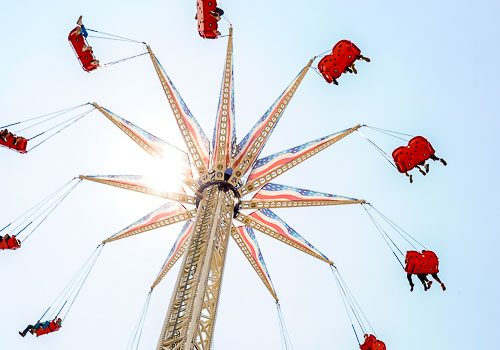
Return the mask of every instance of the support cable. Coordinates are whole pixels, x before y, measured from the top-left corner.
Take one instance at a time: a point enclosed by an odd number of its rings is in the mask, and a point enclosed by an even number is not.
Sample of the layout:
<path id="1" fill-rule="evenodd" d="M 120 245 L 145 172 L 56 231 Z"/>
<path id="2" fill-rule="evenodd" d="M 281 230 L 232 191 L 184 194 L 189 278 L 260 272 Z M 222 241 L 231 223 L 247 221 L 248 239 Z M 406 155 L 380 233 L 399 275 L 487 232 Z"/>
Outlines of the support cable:
<path id="1" fill-rule="evenodd" d="M 45 315 L 50 309 L 50 307 L 48 308 L 47 309 L 38 320 L 39 321 L 43 320 L 42 319 Z"/>
<path id="2" fill-rule="evenodd" d="M 325 55 L 333 50 L 330 49 L 318 55 L 315 56 L 318 58 L 325 56 L 327 56 Z"/>
<path id="3" fill-rule="evenodd" d="M 57 112 L 51 113 L 44 116 L 51 116 L 34 124 L 27 126 L 20 130 L 16 131 L 17 133 L 22 132 L 39 125 L 47 122 L 51 120 L 55 119 L 72 111 L 89 104 L 90 103 L 87 103 L 82 105 L 71 108 Z M 36 117 L 28 120 L 27 121 L 42 118 L 40 117 Z M 75 117 L 71 117 L 65 120 L 70 120 Z"/>
<path id="4" fill-rule="evenodd" d="M 69 291 L 74 289 L 77 281 L 79 279 L 83 272 L 85 268 L 93 257 L 94 253 L 93 253 L 85 262 L 80 268 L 70 281 L 63 289 L 60 293 L 56 298 L 47 311 L 51 309 L 60 309 L 58 313 L 59 314 L 63 307 L 59 308 L 61 304 L 65 305 L 67 301 L 68 297 L 70 293 Z M 43 318 L 43 316 L 39 319 Z"/>
<path id="5" fill-rule="evenodd" d="M 48 212 L 43 218 L 33 229 L 23 240 L 24 243 L 31 235 L 47 218 L 62 202 L 73 190 L 82 180 L 83 179 L 79 179 L 71 188 L 58 199 L 52 207 L 49 207 L 39 215 L 35 218 L 35 220 L 48 210 L 50 210 Z"/>
<path id="6" fill-rule="evenodd" d="M 77 119 L 75 119 L 70 123 L 64 126 L 53 134 L 48 137 L 34 146 L 29 149 L 28 151 L 31 151 L 45 142 L 62 131 L 75 123 L 93 111 L 93 109 L 77 116 Z M 40 134 L 36 135 L 35 137 L 39 136 L 50 130 L 54 128 L 54 127 L 50 129 L 45 131 Z M 70 120 L 65 121 L 66 122 Z M 62 124 L 65 122 L 61 123 Z"/>
<path id="7" fill-rule="evenodd" d="M 281 341 L 282 349 L 285 350 L 293 350 L 293 348 L 290 337 L 285 322 L 279 302 L 276 302 L 277 311 L 279 320 L 280 329 Z"/>
<path id="8" fill-rule="evenodd" d="M 138 43 L 142 44 L 144 42 L 139 41 L 124 37 L 112 34 L 99 31 L 87 28 L 86 29 L 87 31 L 97 33 L 104 35 L 107 35 L 112 37 L 121 39 L 127 41 Z"/>
<path id="9" fill-rule="evenodd" d="M 60 115 L 66 113 L 70 111 L 84 106 L 89 104 L 88 102 L 77 106 L 64 109 L 39 116 L 31 118 L 21 121 L 13 123 L 0 127 L 0 129 L 6 128 L 12 126 L 24 123 L 30 121 L 35 120 L 56 114 Z M 55 118 L 53 117 L 48 119 L 46 120 L 49 120 Z M 23 131 L 24 129 L 20 130 Z"/>
<path id="10" fill-rule="evenodd" d="M 225 12 L 224 11 L 224 15 L 220 16 L 223 18 L 227 21 L 230 27 L 232 27 L 232 24 L 227 16 Z M 224 6 L 222 5 L 222 1 L 218 1 L 217 4 L 219 8 L 219 5 L 222 10 Z"/>
<path id="11" fill-rule="evenodd" d="M 341 274 L 339 273 L 338 272 L 338 277 L 339 277 L 341 281 L 351 298 L 357 308 L 360 312 L 367 324 L 373 335 L 377 336 L 373 327 L 366 316 L 363 310 L 359 305 L 357 301 L 352 293 L 350 289 L 344 280 Z"/>
<path id="12" fill-rule="evenodd" d="M 340 274 L 336 268 L 335 269 L 336 275 L 334 272 L 334 275 L 338 281 L 339 283 L 340 288 L 351 310 L 353 315 L 357 322 L 361 330 L 365 335 L 366 332 L 365 327 L 359 314 L 359 313 L 356 308 L 355 304 L 347 291 L 346 285 L 342 283 L 342 282 L 337 275 L 341 275 Z"/>
<path id="13" fill-rule="evenodd" d="M 414 137 L 414 135 L 403 133 L 386 129 L 376 127 L 365 125 L 366 127 L 374 130 L 388 135 L 393 137 L 398 138 L 403 140 L 408 141 L 408 139 L 401 138 L 394 135 L 392 134 L 396 134 L 410 137 Z"/>
<path id="14" fill-rule="evenodd" d="M 381 212 L 370 204 L 367 204 L 376 211 L 403 239 L 405 239 L 415 250 L 419 250 L 402 234 L 404 234 L 412 240 L 423 248 L 423 250 L 427 250 L 427 248 L 406 231 L 403 229 L 393 221 L 386 216 Z"/>
<path id="15" fill-rule="evenodd" d="M 37 208 L 42 206 L 57 195 L 57 194 L 69 184 L 77 178 L 73 178 L 61 187 L 42 200 L 42 201 L 38 203 L 32 207 L 15 219 L 1 229 L 0 232 L 4 231 L 6 229 L 14 223 L 26 216 L 30 216 L 31 215 L 27 215 L 31 212 L 35 212 L 39 209 Z M 18 227 L 22 225 L 22 223 L 26 222 L 28 220 L 27 218 L 22 221 L 17 226 L 13 228 L 11 232 L 15 231 Z"/>
<path id="16" fill-rule="evenodd" d="M 127 39 L 111 38 L 110 38 L 99 36 L 90 35 L 87 37 L 91 38 L 100 39 L 109 40 L 120 41 L 127 42 L 136 43 L 136 41 L 132 41 Z"/>
<path id="17" fill-rule="evenodd" d="M 312 66 L 311 69 L 315 72 L 323 79 L 324 79 L 323 75 L 321 74 L 317 68 Z"/>
<path id="18" fill-rule="evenodd" d="M 71 303 L 62 319 L 64 321 L 67 316 L 69 313 L 72 307 L 83 287 L 99 256 L 102 251 L 104 244 L 100 244 L 96 249 L 93 254 L 94 257 L 90 264 L 82 281 L 81 282 L 79 287 L 71 302 Z"/>
<path id="19" fill-rule="evenodd" d="M 100 66 L 103 68 L 119 63 L 135 58 L 141 56 L 149 54 L 148 52 L 144 52 L 144 53 L 139 54 L 125 58 L 119 60 L 106 63 Z"/>
<path id="20" fill-rule="evenodd" d="M 402 267 L 404 270 L 404 266 L 400 259 L 396 254 L 395 250 L 394 250 L 389 242 L 389 241 L 392 242 L 393 246 L 398 250 L 402 257 L 404 255 L 402 252 L 392 240 L 385 231 L 380 225 L 366 208 L 362 203 L 363 210 L 364 209 L 381 235 L 388 246 L 399 263 Z"/>
<path id="21" fill-rule="evenodd" d="M 397 168 L 393 161 L 391 157 L 377 145 L 362 133 L 358 130 L 355 131 L 360 135 L 377 150 L 393 167 L 397 169 Z"/>
<path id="22" fill-rule="evenodd" d="M 99 245 L 87 259 L 70 281 L 63 289 L 48 308 L 42 315 L 39 319 L 39 322 L 50 310 L 54 310 L 49 314 L 51 320 L 57 318 L 70 299 L 70 297 L 79 285 L 78 282 L 82 283 L 82 276 L 88 276 L 88 274 L 94 265 L 96 260 L 100 253 L 100 249 L 103 245 Z M 79 292 L 78 291 L 73 300 L 71 306 Z M 79 290 L 81 290 L 81 286 L 80 284 Z M 84 282 L 86 278 L 84 278 L 83 281 Z"/>
<path id="23" fill-rule="evenodd" d="M 343 301 L 344 307 L 348 316 L 350 322 L 357 341 L 360 346 L 359 336 L 358 338 L 358 336 L 352 319 L 351 314 L 348 309 L 346 301 L 348 302 L 348 298 L 347 300 L 346 297 L 345 293 L 342 288 L 341 284 L 335 272 L 336 268 L 332 265 L 330 265 L 332 272 L 337 284 L 342 301 Z M 351 306 L 351 310 L 352 310 L 352 306 L 350 305 Z M 354 316 L 354 311 L 353 314 Z"/>
<path id="24" fill-rule="evenodd" d="M 152 293 L 152 288 L 149 292 L 143 307 L 139 318 L 134 329 L 134 332 L 128 344 L 126 349 L 129 350 L 138 349 L 144 326 L 146 315 L 148 310 L 151 297 Z M 135 343 L 135 348 L 134 346 Z"/>
<path id="25" fill-rule="evenodd" d="M 28 139 L 31 140 L 40 136 L 64 124 L 75 119 L 79 120 L 82 117 L 88 114 L 94 110 L 95 108 L 96 107 L 92 107 L 90 110 L 83 112 L 75 116 L 73 116 L 59 123 L 40 133 Z M 39 122 L 38 124 L 32 125 L 34 126 L 40 124 Z M 25 130 L 29 128 L 26 128 L 22 130 Z M 72 124 L 71 122 L 70 126 Z M 65 128 L 64 126 L 63 129 Z"/>

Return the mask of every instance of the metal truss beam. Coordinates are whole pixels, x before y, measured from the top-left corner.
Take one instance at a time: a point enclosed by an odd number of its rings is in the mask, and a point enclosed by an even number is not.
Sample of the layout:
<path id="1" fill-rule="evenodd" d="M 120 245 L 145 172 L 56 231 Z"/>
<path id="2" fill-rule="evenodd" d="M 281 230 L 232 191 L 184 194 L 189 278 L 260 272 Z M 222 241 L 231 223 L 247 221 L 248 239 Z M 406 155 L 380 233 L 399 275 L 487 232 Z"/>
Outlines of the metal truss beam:
<path id="1" fill-rule="evenodd" d="M 366 203 L 365 200 L 313 200 L 309 201 L 305 200 L 252 200 L 248 201 L 242 201 L 240 205 L 240 209 L 252 209 L 275 208 L 284 208 L 299 207 L 322 206 L 336 205 L 359 204 Z"/>
<path id="2" fill-rule="evenodd" d="M 205 188 L 203 198 L 199 205 L 195 226 L 187 248 L 170 303 L 168 312 L 161 333 L 157 348 L 159 350 L 210 350 L 213 335 L 226 254 L 228 240 L 232 222 L 234 206 L 234 194 L 230 191 L 225 192 L 216 185 Z"/>
<path id="3" fill-rule="evenodd" d="M 104 244 L 128 237 L 162 227 L 191 219 L 196 215 L 196 210 L 192 209 L 194 210 L 189 210 L 184 212 L 180 214 L 174 215 L 162 220 L 156 221 L 155 223 L 144 226 L 139 228 L 107 239 L 101 242 Z"/>
<path id="4" fill-rule="evenodd" d="M 307 249 L 277 232 L 276 230 L 261 222 L 255 219 L 250 216 L 245 215 L 241 213 L 238 213 L 236 220 L 248 226 L 272 237 L 290 246 L 314 257 L 328 263 L 329 264 L 333 264 L 333 262 L 318 254 L 308 249 Z"/>
<path id="5" fill-rule="evenodd" d="M 296 157 L 282 164 L 277 168 L 271 170 L 265 174 L 253 180 L 246 183 L 244 187 L 242 187 L 238 190 L 241 196 L 243 196 L 256 190 L 260 188 L 285 172 L 300 164 L 307 159 L 317 154 L 347 136 L 361 127 L 361 125 L 358 125 L 351 128 L 328 141 L 319 144 L 311 150 L 305 154 Z"/>
<path id="6" fill-rule="evenodd" d="M 79 178 L 85 180 L 91 181 L 116 187 L 134 191 L 171 200 L 181 203 L 195 205 L 195 197 L 180 193 L 168 192 L 166 191 L 156 190 L 153 188 L 145 186 L 129 184 L 115 181 L 80 175 Z"/>

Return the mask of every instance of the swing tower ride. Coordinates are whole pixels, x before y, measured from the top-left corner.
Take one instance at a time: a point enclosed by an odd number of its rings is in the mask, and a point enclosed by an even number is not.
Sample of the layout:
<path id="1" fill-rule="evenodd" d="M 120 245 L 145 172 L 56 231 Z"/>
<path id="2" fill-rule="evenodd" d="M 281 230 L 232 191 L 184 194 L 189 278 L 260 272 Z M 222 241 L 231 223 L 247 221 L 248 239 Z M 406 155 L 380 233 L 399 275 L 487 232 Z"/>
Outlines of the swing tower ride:
<path id="1" fill-rule="evenodd" d="M 212 342 L 229 237 L 233 238 L 274 298 L 278 300 L 253 233 L 253 228 L 329 264 L 334 264 L 277 217 L 269 216 L 270 208 L 298 207 L 364 203 L 363 200 L 269 184 L 275 178 L 358 129 L 360 125 L 321 138 L 262 159 L 257 159 L 273 130 L 314 60 L 311 59 L 265 114 L 261 117 L 239 145 L 235 143 L 232 48 L 232 27 L 230 30 L 212 148 L 208 146 L 208 140 L 148 45 L 148 51 L 187 148 L 191 161 L 199 176 L 183 175 L 181 180 L 195 195 L 162 192 L 161 196 L 183 204 L 196 205 L 195 209 L 183 210 L 151 222 L 147 226 L 117 234 L 102 243 L 109 242 L 177 222 L 189 220 L 193 222 L 190 233 L 185 243 L 155 281 L 154 287 L 173 264 L 183 255 L 183 259 L 157 346 L 157 350 L 210 350 Z M 114 181 L 97 177 L 80 176 L 84 179 L 156 195 L 153 189 L 143 184 L 139 186 L 118 184 Z M 108 111 L 94 103 L 97 109 L 104 114 L 149 153 L 154 153 L 145 140 L 137 138 L 113 118 Z M 242 200 L 245 196 L 259 190 L 250 200 Z M 249 210 L 253 213 L 247 216 L 239 211 Z M 272 219 L 279 225 L 271 225 Z"/>

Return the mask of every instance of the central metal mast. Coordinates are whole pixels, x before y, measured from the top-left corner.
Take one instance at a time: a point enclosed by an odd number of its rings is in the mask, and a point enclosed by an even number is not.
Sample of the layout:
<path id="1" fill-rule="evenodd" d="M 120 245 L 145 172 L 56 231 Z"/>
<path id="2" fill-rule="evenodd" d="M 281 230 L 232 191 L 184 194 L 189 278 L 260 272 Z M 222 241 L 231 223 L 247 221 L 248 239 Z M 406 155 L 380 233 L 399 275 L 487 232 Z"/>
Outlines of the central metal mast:
<path id="1" fill-rule="evenodd" d="M 232 223 L 235 197 L 233 192 L 226 187 L 215 184 L 205 188 L 202 193 L 202 198 L 199 205 L 194 228 L 178 277 L 157 347 L 158 350 L 168 349 L 173 350 L 209 350 L 211 345 L 225 261 L 227 245 Z"/>

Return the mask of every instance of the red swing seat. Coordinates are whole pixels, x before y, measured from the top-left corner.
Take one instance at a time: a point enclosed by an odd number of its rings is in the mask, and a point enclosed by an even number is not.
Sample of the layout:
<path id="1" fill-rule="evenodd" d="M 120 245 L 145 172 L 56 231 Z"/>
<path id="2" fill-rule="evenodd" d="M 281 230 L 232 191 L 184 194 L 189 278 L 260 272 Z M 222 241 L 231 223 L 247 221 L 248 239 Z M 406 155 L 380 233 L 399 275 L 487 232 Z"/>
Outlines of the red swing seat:
<path id="1" fill-rule="evenodd" d="M 347 40 L 341 40 L 332 48 L 332 53 L 322 58 L 318 64 L 318 68 L 321 73 L 327 82 L 331 83 L 335 81 L 345 72 L 346 68 L 351 66 L 359 57 L 361 53 L 360 49 L 353 43 Z"/>
<path id="2" fill-rule="evenodd" d="M 90 72 L 98 68 L 99 65 L 92 64 L 93 61 L 97 61 L 91 49 L 89 51 L 88 49 L 84 51 L 84 46 L 90 47 L 89 46 L 82 32 L 81 26 L 77 26 L 68 34 L 68 39 L 82 67 L 86 72 Z"/>
<path id="3" fill-rule="evenodd" d="M 420 253 L 416 251 L 408 251 L 406 255 L 406 262 L 405 271 L 410 274 L 429 274 L 438 273 L 439 271 L 438 264 L 439 266 L 439 260 L 436 254 L 432 251 L 425 250 Z"/>
<path id="4" fill-rule="evenodd" d="M 6 240 L 2 239 L 0 242 L 0 250 L 5 250 L 10 249 L 8 250 L 13 250 L 17 249 L 21 247 L 21 245 L 16 236 L 11 236 Z"/>
<path id="5" fill-rule="evenodd" d="M 12 134 L 8 136 L 7 136 L 5 142 L 1 137 L 0 140 L 0 145 L 17 151 L 21 153 L 27 153 L 27 144 L 28 140 L 22 137 L 21 136 L 22 139 L 16 142 L 17 136 L 13 134 Z"/>
<path id="6" fill-rule="evenodd" d="M 46 329 L 41 328 L 36 330 L 36 335 L 37 337 L 57 331 L 62 327 L 56 323 L 55 320 L 52 320 Z"/>
<path id="7" fill-rule="evenodd" d="M 381 341 L 376 339 L 377 338 L 373 335 L 371 334 L 366 338 L 364 343 L 360 345 L 360 349 L 363 350 L 386 350 L 386 348 L 385 343 Z"/>
<path id="8" fill-rule="evenodd" d="M 403 146 L 399 147 L 392 152 L 392 156 L 397 168 L 400 173 L 405 173 L 411 170 L 418 165 L 423 165 L 423 163 L 436 153 L 432 146 L 428 140 L 421 136 L 416 136 L 409 141 L 408 146 Z"/>
<path id="9" fill-rule="evenodd" d="M 214 32 L 218 30 L 218 25 L 217 21 L 214 16 L 210 15 L 210 11 L 215 12 L 217 7 L 216 0 L 197 0 L 197 11 L 198 31 L 200 36 L 206 39 L 215 39 L 219 36 Z"/>

